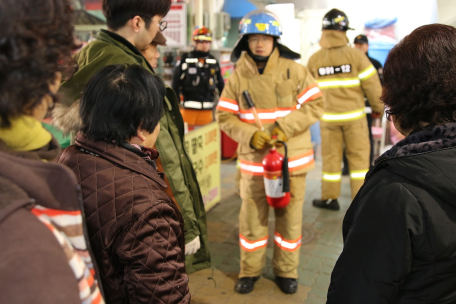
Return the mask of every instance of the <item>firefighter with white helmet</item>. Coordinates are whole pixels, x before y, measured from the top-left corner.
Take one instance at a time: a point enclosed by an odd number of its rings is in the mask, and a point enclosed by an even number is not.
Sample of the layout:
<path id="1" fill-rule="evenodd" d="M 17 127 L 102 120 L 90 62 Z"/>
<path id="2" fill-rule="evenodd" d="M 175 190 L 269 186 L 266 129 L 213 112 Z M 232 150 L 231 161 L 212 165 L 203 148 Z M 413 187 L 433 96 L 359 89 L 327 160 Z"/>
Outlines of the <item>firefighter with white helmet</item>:
<path id="1" fill-rule="evenodd" d="M 298 267 L 302 228 L 302 210 L 304 199 L 306 172 L 315 167 L 309 127 L 321 118 L 323 111 L 323 103 L 322 94 L 314 79 L 305 67 L 295 62 L 301 56 L 278 42 L 282 32 L 279 20 L 273 13 L 263 10 L 248 13 L 240 22 L 240 37 L 232 53 L 231 60 L 236 63 L 236 69 L 229 79 L 219 101 L 216 112 L 216 118 L 222 130 L 239 143 L 238 153 L 241 169 L 240 191 L 242 203 L 239 219 L 239 237 L 241 253 L 240 274 L 234 290 L 240 293 L 248 293 L 253 290 L 255 282 L 259 277 L 265 264 L 265 254 L 269 239 L 274 240 L 274 254 L 272 264 L 278 286 L 284 293 L 295 293 L 297 289 Z M 277 136 L 277 140 L 286 142 L 288 149 L 291 200 L 285 208 L 275 209 L 275 231 L 273 236 L 268 236 L 268 214 L 270 209 L 266 197 L 262 160 L 269 151 L 272 135 Z M 252 109 L 246 101 L 245 90 L 249 93 L 254 104 L 263 130 L 258 127 Z M 277 151 L 283 155 L 285 147 L 281 146 Z"/>
<path id="2" fill-rule="evenodd" d="M 217 90 L 219 96 L 224 87 L 224 83 L 219 64 L 215 57 L 210 54 L 210 50 L 213 36 L 211 31 L 207 28 L 203 26 L 194 30 L 193 37 L 194 50 L 188 53 L 183 54 L 179 63 L 174 72 L 172 86 L 177 95 L 183 94 L 183 99 L 181 112 L 184 120 L 191 126 L 201 126 L 213 122 L 213 111 Z"/>
<path id="3" fill-rule="evenodd" d="M 377 71 L 364 53 L 348 46 L 346 31 L 350 29 L 348 19 L 344 12 L 333 8 L 323 18 L 322 34 L 320 42 L 322 49 L 311 56 L 307 67 L 317 81 L 324 95 L 325 103 L 321 124 L 323 174 L 322 179 L 322 197 L 313 201 L 315 207 L 324 208 L 332 210 L 339 210 L 338 198 L 340 194 L 341 182 L 341 165 L 344 146 L 349 165 L 350 173 L 351 195 L 353 199 L 364 182 L 365 176 L 369 169 L 369 161 L 370 145 L 365 110 L 365 96 L 369 101 L 373 112 L 382 113 L 383 109 L 380 99 L 382 89 Z"/>

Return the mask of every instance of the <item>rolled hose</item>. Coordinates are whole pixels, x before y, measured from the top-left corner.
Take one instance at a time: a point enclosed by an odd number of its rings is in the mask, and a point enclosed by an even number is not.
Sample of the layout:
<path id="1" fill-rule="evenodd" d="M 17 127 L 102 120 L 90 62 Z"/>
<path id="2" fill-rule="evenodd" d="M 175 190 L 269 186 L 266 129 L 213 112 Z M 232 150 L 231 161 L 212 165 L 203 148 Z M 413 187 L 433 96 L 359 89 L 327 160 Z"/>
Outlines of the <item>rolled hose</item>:
<path id="1" fill-rule="evenodd" d="M 282 165 L 282 172 L 283 188 L 283 193 L 290 192 L 290 183 L 289 174 L 287 150 L 287 146 L 285 142 L 281 141 L 276 141 L 279 143 L 283 144 L 284 146 L 285 152 Z"/>

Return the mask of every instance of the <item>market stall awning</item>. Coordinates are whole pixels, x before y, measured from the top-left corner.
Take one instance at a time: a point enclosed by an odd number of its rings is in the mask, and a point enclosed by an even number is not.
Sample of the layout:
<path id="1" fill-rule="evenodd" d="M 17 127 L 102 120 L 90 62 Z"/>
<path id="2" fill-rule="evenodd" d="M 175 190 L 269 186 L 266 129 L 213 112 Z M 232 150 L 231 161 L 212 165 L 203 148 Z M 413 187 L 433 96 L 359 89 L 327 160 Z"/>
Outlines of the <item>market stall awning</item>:
<path id="1" fill-rule="evenodd" d="M 246 0 L 229 0 L 224 3 L 223 11 L 227 13 L 232 17 L 230 18 L 241 18 L 250 12 L 257 9 L 255 5 L 250 2 Z"/>

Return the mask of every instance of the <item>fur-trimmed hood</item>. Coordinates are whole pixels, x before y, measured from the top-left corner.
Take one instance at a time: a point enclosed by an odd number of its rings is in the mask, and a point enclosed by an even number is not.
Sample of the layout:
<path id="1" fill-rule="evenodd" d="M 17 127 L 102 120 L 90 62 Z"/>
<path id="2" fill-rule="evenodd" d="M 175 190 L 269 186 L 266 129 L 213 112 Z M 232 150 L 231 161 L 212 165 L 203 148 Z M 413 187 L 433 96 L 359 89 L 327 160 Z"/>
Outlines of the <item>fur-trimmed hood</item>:
<path id="1" fill-rule="evenodd" d="M 454 177 L 456 170 L 456 123 L 449 123 L 444 125 L 430 126 L 421 131 L 414 132 L 398 143 L 376 160 L 374 168 L 367 174 L 366 179 L 373 175 L 379 170 L 386 169 L 392 173 L 403 177 L 442 198 L 456 207 L 456 202 L 454 202 L 454 195 L 456 187 L 456 181 Z"/>
<path id="2" fill-rule="evenodd" d="M 399 157 L 413 156 L 425 153 L 435 152 L 441 150 L 456 147 L 456 123 L 449 123 L 449 124 L 434 126 L 430 126 L 421 131 L 414 132 L 399 142 L 377 159 L 376 164 L 384 160 Z"/>
<path id="3" fill-rule="evenodd" d="M 66 135 L 73 131 L 78 132 L 82 124 L 81 119 L 79 114 L 79 110 L 80 104 L 78 100 L 70 106 L 64 105 L 66 104 L 57 103 L 52 113 L 52 124 L 59 129 Z"/>

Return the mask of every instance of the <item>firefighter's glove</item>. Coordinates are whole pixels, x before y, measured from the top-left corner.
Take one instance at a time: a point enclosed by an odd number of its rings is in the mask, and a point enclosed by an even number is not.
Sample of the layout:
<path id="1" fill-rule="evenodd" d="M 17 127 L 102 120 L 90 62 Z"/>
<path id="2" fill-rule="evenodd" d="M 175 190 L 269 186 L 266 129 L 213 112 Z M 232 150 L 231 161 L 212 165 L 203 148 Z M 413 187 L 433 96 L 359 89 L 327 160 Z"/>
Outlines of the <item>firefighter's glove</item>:
<path id="1" fill-rule="evenodd" d="M 198 235 L 197 237 L 185 245 L 185 255 L 191 255 L 196 253 L 200 248 L 201 247 L 200 238 Z"/>
<path id="2" fill-rule="evenodd" d="M 256 131 L 253 136 L 250 142 L 250 146 L 255 149 L 258 150 L 260 150 L 266 147 L 271 139 L 271 137 L 267 132 L 263 131 Z"/>
<path id="3" fill-rule="evenodd" d="M 278 138 L 271 139 L 269 143 L 271 145 L 282 146 L 282 144 L 276 142 L 279 141 L 286 142 L 288 139 L 284 132 L 282 130 L 279 126 L 275 126 L 271 134 L 273 137 L 274 135 Z"/>
<path id="4" fill-rule="evenodd" d="M 381 118 L 381 113 L 376 112 L 372 112 L 371 115 L 371 117 L 372 119 Z"/>

